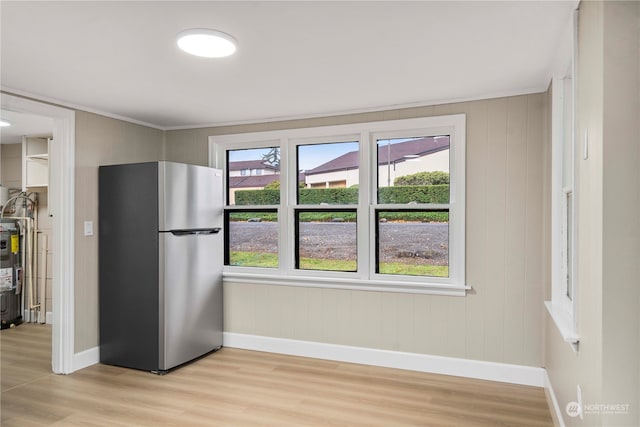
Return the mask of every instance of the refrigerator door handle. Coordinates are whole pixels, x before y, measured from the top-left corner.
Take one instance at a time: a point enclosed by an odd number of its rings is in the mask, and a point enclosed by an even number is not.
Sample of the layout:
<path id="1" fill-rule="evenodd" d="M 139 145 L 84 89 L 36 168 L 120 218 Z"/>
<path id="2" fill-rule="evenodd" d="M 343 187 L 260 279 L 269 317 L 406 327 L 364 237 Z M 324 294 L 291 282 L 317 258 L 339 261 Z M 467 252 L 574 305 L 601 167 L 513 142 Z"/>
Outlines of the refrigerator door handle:
<path id="1" fill-rule="evenodd" d="M 222 229 L 218 227 L 214 228 L 202 229 L 178 230 L 171 230 L 170 233 L 176 236 L 195 235 L 210 235 L 219 233 Z"/>

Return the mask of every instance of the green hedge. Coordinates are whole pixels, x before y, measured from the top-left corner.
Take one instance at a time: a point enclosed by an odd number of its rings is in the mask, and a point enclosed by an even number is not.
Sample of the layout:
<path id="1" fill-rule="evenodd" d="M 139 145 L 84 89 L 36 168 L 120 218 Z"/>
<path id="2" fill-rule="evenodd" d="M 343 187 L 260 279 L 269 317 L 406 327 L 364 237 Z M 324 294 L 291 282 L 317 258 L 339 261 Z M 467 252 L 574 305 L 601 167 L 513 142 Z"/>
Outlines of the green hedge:
<path id="1" fill-rule="evenodd" d="M 276 205 L 280 203 L 280 190 L 273 190 L 265 189 L 263 190 L 240 190 L 235 192 L 235 199 L 236 205 Z"/>
<path id="2" fill-rule="evenodd" d="M 430 172 L 419 172 L 414 174 L 397 177 L 394 181 L 394 186 L 422 185 L 442 185 L 450 183 L 449 173 L 441 171 L 432 171 Z"/>
<path id="3" fill-rule="evenodd" d="M 323 203 L 335 205 L 342 204 L 344 205 L 349 204 L 358 204 L 358 188 L 336 188 L 314 189 L 306 188 L 299 190 L 299 204 L 321 204 Z"/>
<path id="4" fill-rule="evenodd" d="M 384 211 L 379 213 L 380 220 L 395 221 L 441 222 L 449 222 L 449 212 L 422 212 L 400 211 L 388 212 Z M 354 222 L 357 216 L 354 212 L 304 212 L 304 216 L 301 218 L 303 222 L 331 222 L 337 219 L 347 222 Z M 252 219 L 258 219 L 262 222 L 272 222 L 277 221 L 277 213 L 265 212 L 234 212 L 229 215 L 229 220 L 233 222 L 246 222 Z"/>
<path id="5" fill-rule="evenodd" d="M 380 188 L 378 193 L 379 197 L 379 203 L 398 204 L 405 204 L 413 202 L 422 203 L 449 203 L 449 185 L 430 185 L 428 186 L 397 186 Z"/>
<path id="6" fill-rule="evenodd" d="M 278 216 L 276 212 L 229 212 L 229 220 L 233 222 L 236 221 L 248 221 L 252 219 L 258 219 L 265 222 L 272 222 L 277 221 L 277 216 Z"/>
<path id="7" fill-rule="evenodd" d="M 406 204 L 411 202 L 424 203 L 449 203 L 449 185 L 428 185 L 426 186 L 402 186 L 384 187 L 379 189 L 379 203 L 400 204 Z M 344 188 L 310 189 L 299 189 L 300 204 L 328 204 L 332 205 L 341 204 L 358 204 L 358 188 Z M 280 190 L 241 190 L 235 192 L 235 200 L 237 205 L 276 205 L 280 203 Z"/>
<path id="8" fill-rule="evenodd" d="M 299 189 L 300 204 L 320 204 L 324 203 L 333 205 L 338 204 L 357 204 L 358 200 L 358 188 L 340 188 L 318 189 L 305 189 Z M 280 203 L 280 190 L 266 190 L 240 190 L 235 192 L 235 197 L 236 205 L 275 205 Z"/>
<path id="9" fill-rule="evenodd" d="M 449 211 L 415 212 L 405 211 L 383 212 L 379 212 L 379 219 L 390 221 L 402 221 L 435 222 L 449 222 Z"/>

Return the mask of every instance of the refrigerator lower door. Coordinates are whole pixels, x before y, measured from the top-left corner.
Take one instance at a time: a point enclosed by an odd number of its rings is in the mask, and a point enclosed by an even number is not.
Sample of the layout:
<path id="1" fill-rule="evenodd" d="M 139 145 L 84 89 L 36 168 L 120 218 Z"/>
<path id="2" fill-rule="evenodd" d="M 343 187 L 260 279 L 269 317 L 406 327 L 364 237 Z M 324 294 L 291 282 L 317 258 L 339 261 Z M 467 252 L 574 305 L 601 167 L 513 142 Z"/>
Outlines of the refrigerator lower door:
<path id="1" fill-rule="evenodd" d="M 179 233 L 166 232 L 160 234 L 160 361 L 160 370 L 167 370 L 196 358 L 222 346 L 223 319 L 222 304 L 222 252 L 223 245 L 221 233 L 208 232 L 189 233 L 183 231 Z"/>

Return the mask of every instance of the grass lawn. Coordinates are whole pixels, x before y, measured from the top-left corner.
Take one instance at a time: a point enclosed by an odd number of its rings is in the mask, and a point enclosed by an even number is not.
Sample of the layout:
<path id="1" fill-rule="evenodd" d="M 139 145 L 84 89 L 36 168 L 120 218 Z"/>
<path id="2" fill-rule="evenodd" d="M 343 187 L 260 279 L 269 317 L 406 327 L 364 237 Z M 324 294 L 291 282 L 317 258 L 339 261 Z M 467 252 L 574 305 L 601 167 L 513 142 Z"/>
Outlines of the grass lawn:
<path id="1" fill-rule="evenodd" d="M 416 265 L 401 263 L 382 263 L 380 266 L 380 273 L 384 274 L 407 275 L 439 277 L 448 277 L 448 266 Z M 230 255 L 230 265 L 235 266 L 274 268 L 278 268 L 278 255 L 274 253 L 251 252 L 241 251 L 233 251 Z M 300 259 L 300 268 L 307 270 L 342 271 L 356 271 L 357 265 L 356 261 L 350 260 L 337 260 L 306 258 Z"/>
<path id="2" fill-rule="evenodd" d="M 397 263 L 380 263 L 380 273 L 383 274 L 408 275 L 438 277 L 448 277 L 448 266 L 426 265 L 414 265 L 395 262 Z"/>
<path id="3" fill-rule="evenodd" d="M 231 251 L 229 264 L 233 266 L 259 267 L 276 268 L 278 267 L 278 254 L 276 253 L 255 252 L 237 251 Z"/>
<path id="4" fill-rule="evenodd" d="M 333 260 L 309 258 L 301 258 L 300 261 L 300 269 L 309 270 L 339 271 L 350 271 L 352 272 L 357 271 L 357 262 L 354 260 Z"/>

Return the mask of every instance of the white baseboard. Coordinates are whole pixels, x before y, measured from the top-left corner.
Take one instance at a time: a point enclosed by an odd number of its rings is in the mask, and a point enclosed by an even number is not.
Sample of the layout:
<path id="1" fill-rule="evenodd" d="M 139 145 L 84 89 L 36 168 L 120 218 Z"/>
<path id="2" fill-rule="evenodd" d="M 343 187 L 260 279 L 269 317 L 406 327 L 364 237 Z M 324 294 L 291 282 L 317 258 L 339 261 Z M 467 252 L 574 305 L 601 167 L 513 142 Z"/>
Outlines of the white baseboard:
<path id="1" fill-rule="evenodd" d="M 546 370 L 542 368 L 439 356 L 330 344 L 225 332 L 223 338 L 223 346 L 329 360 L 400 369 L 464 377 L 517 384 L 544 387 Z"/>
<path id="2" fill-rule="evenodd" d="M 24 310 L 22 318 L 24 322 L 29 323 L 41 323 L 42 320 L 40 312 L 33 310 Z M 53 313 L 49 311 L 45 315 L 45 320 L 44 318 L 46 324 L 51 325 L 53 320 Z"/>
<path id="3" fill-rule="evenodd" d="M 544 382 L 545 394 L 547 401 L 555 427 L 565 427 L 564 418 L 563 420 L 562 412 L 560 408 L 548 374 L 545 369 L 544 376 Z"/>
<path id="4" fill-rule="evenodd" d="M 75 353 L 73 357 L 73 367 L 72 372 L 76 371 L 95 364 L 99 363 L 100 358 L 99 347 L 97 346 L 84 351 L 79 353 Z"/>

